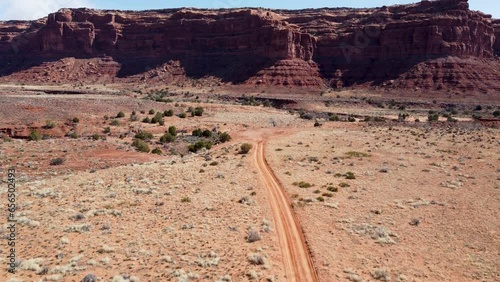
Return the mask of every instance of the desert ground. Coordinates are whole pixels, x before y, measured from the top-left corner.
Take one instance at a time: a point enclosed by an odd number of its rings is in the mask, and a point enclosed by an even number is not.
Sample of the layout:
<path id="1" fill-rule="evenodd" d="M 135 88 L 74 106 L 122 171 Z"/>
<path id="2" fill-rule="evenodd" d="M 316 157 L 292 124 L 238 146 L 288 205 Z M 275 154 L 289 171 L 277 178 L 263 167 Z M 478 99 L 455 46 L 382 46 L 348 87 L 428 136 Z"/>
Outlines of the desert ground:
<path id="1" fill-rule="evenodd" d="M 478 121 L 478 116 L 489 118 L 499 109 L 498 101 L 478 102 L 473 99 L 436 99 L 425 96 L 413 99 L 370 92 L 330 91 L 297 95 L 288 90 L 280 92 L 249 90 L 244 96 L 229 89 L 138 89 L 125 85 L 96 85 L 75 93 L 71 86 L 0 85 L 0 160 L 2 216 L 7 219 L 8 170 L 14 167 L 17 192 L 16 274 L 9 274 L 7 239 L 0 249 L 0 281 L 132 281 L 492 281 L 500 281 L 500 138 L 498 123 Z M 5 239 L 9 237 L 8 222 L 1 222 L 0 235 Z M 149 122 L 158 114 L 162 122 Z M 188 148 L 199 142 L 201 148 Z M 204 109 L 200 115 L 193 114 L 200 108 Z M 243 150 L 244 144 L 251 145 L 248 151 Z M 434 116 L 438 121 L 427 121 Z"/>

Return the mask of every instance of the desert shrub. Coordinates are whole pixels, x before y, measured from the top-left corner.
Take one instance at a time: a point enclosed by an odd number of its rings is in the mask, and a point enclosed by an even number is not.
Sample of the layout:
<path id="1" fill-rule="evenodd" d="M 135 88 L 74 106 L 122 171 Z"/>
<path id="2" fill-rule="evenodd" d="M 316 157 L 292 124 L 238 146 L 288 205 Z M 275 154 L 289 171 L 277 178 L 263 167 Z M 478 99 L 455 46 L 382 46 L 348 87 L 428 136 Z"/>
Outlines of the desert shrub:
<path id="1" fill-rule="evenodd" d="M 46 124 L 45 127 L 49 129 L 55 128 L 56 127 L 56 123 L 53 121 L 48 120 L 47 122 L 46 120 Z"/>
<path id="2" fill-rule="evenodd" d="M 249 255 L 248 255 L 247 259 L 251 264 L 256 265 L 266 265 L 267 261 L 266 260 L 262 255 L 253 253 Z M 259 276 L 255 273 L 256 274 L 249 274 L 248 276 L 252 277 L 251 276 L 257 277 Z"/>
<path id="3" fill-rule="evenodd" d="M 260 234 L 257 230 L 251 229 L 249 229 L 247 233 L 247 238 L 246 236 L 247 242 L 251 243 L 259 241 L 262 239 Z"/>
<path id="4" fill-rule="evenodd" d="M 111 130 L 109 126 L 105 128 L 103 132 L 106 134 L 108 134 L 112 131 Z"/>
<path id="5" fill-rule="evenodd" d="M 135 139 L 132 144 L 138 151 L 142 152 L 149 153 L 150 149 L 148 144 L 142 140 L 140 139 Z"/>
<path id="6" fill-rule="evenodd" d="M 312 114 L 303 112 L 300 112 L 299 115 L 300 118 L 307 120 L 312 120 L 314 118 Z"/>
<path id="7" fill-rule="evenodd" d="M 135 136 L 136 139 L 145 140 L 149 140 L 153 139 L 153 134 L 149 132 L 145 131 L 142 131 L 138 132 Z"/>
<path id="8" fill-rule="evenodd" d="M 220 162 L 214 161 L 210 163 L 210 166 L 217 166 L 219 163 Z"/>
<path id="9" fill-rule="evenodd" d="M 357 120 L 353 117 L 352 116 L 348 117 L 348 122 L 354 122 Z"/>
<path id="10" fill-rule="evenodd" d="M 160 138 L 160 142 L 163 143 L 170 143 L 175 141 L 176 137 L 170 134 L 170 133 L 166 133 Z"/>
<path id="11" fill-rule="evenodd" d="M 346 188 L 351 186 L 347 183 L 343 182 L 342 182 L 338 185 L 342 188 Z"/>
<path id="12" fill-rule="evenodd" d="M 240 146 L 240 150 L 239 153 L 242 154 L 248 154 L 251 149 L 252 149 L 252 145 L 248 143 L 245 143 Z"/>
<path id="13" fill-rule="evenodd" d="M 187 117 L 186 113 L 181 113 L 177 116 L 180 118 L 184 118 L 183 119 Z"/>
<path id="14" fill-rule="evenodd" d="M 141 121 L 144 123 L 150 123 L 151 121 L 152 120 L 148 117 L 145 118 Z"/>
<path id="15" fill-rule="evenodd" d="M 101 136 L 98 134 L 96 133 L 92 135 L 92 139 L 96 141 L 101 139 Z"/>
<path id="16" fill-rule="evenodd" d="M 332 115 L 329 117 L 329 121 L 333 121 L 336 122 L 340 121 L 340 118 L 336 115 Z"/>
<path id="17" fill-rule="evenodd" d="M 333 186 L 329 186 L 327 189 L 328 191 L 333 192 L 338 192 L 338 188 Z"/>
<path id="18" fill-rule="evenodd" d="M 151 118 L 151 123 L 156 124 L 154 123 L 159 123 L 163 118 L 164 117 L 163 113 L 159 112 L 158 111 L 152 119 Z"/>
<path id="19" fill-rule="evenodd" d="M 111 125 L 114 126 L 119 126 L 120 124 L 118 120 L 114 119 L 111 121 Z"/>
<path id="20" fill-rule="evenodd" d="M 174 114 L 173 110 L 171 109 L 169 110 L 164 111 L 164 115 L 167 117 L 172 117 Z"/>
<path id="21" fill-rule="evenodd" d="M 194 131 L 193 129 L 192 135 L 196 137 L 201 137 L 203 132 L 201 129 L 195 129 Z"/>
<path id="22" fill-rule="evenodd" d="M 151 153 L 153 154 L 162 155 L 163 153 L 161 149 L 157 148 L 153 149 Z"/>
<path id="23" fill-rule="evenodd" d="M 331 193 L 323 193 L 322 196 L 325 197 L 329 197 L 329 198 L 333 197 L 333 194 Z"/>
<path id="24" fill-rule="evenodd" d="M 140 112 L 141 114 L 145 114 L 146 113 L 145 110 L 141 110 Z"/>
<path id="25" fill-rule="evenodd" d="M 349 180 L 356 179 L 355 175 L 353 174 L 355 173 L 349 172 L 347 172 L 346 175 L 346 179 L 351 179 Z"/>
<path id="26" fill-rule="evenodd" d="M 314 127 L 320 127 L 323 125 L 317 121 L 314 123 Z"/>
<path id="27" fill-rule="evenodd" d="M 56 159 L 52 159 L 50 162 L 51 167 L 52 166 L 56 166 L 61 165 L 65 162 L 65 160 L 61 158 L 54 158 Z"/>
<path id="28" fill-rule="evenodd" d="M 431 122 L 435 122 L 439 120 L 439 114 L 435 113 L 430 114 L 432 113 L 430 113 L 428 116 L 428 121 Z"/>
<path id="29" fill-rule="evenodd" d="M 212 137 L 212 132 L 209 130 L 207 129 L 202 132 L 202 137 L 204 137 L 208 138 Z"/>
<path id="30" fill-rule="evenodd" d="M 12 142 L 13 141 L 11 137 L 5 135 L 3 136 L 2 137 L 3 142 Z"/>
<path id="31" fill-rule="evenodd" d="M 484 108 L 480 105 L 477 105 L 474 109 L 474 111 L 482 111 L 483 109 Z"/>
<path id="32" fill-rule="evenodd" d="M 159 119 L 161 120 L 157 123 L 161 126 L 164 126 L 165 124 L 165 123 L 164 119 Z"/>
<path id="33" fill-rule="evenodd" d="M 29 136 L 29 140 L 34 141 L 38 141 L 42 140 L 42 137 L 40 133 L 36 131 L 31 131 L 30 135 Z"/>
<path id="34" fill-rule="evenodd" d="M 190 113 L 194 112 L 194 108 L 191 106 L 187 108 L 189 109 L 186 110 L 186 112 Z"/>
<path id="35" fill-rule="evenodd" d="M 493 116 L 496 117 L 500 117 L 500 110 L 497 110 L 493 112 Z"/>
<path id="36" fill-rule="evenodd" d="M 212 142 L 206 140 L 202 140 L 200 141 L 199 141 L 194 144 L 188 146 L 188 150 L 195 153 L 202 149 L 203 148 L 207 148 L 205 149 L 209 150 L 212 148 L 213 144 Z"/>
<path id="37" fill-rule="evenodd" d="M 181 200 L 182 203 L 190 203 L 191 201 L 190 197 L 186 196 L 184 197 L 182 197 Z"/>
<path id="38" fill-rule="evenodd" d="M 318 196 L 320 197 L 317 197 L 317 200 L 320 202 L 324 202 L 325 200 L 322 196 Z"/>
<path id="39" fill-rule="evenodd" d="M 116 118 L 124 118 L 125 116 L 125 115 L 121 110 L 116 116 Z"/>
<path id="40" fill-rule="evenodd" d="M 134 121 L 132 122 L 137 121 L 139 120 L 139 118 L 136 114 L 132 114 L 130 117 L 130 121 Z"/>
<path id="41" fill-rule="evenodd" d="M 363 158 L 361 157 L 367 157 L 371 156 L 369 154 L 355 151 L 350 151 L 345 154 L 349 157 Z"/>
<path id="42" fill-rule="evenodd" d="M 455 123 L 459 121 L 457 119 L 450 116 L 450 117 L 447 118 L 447 121 L 450 122 L 454 122 Z"/>
<path id="43" fill-rule="evenodd" d="M 68 136 L 73 139 L 77 139 L 78 138 L 78 134 L 75 132 L 73 132 Z"/>
<path id="44" fill-rule="evenodd" d="M 168 129 L 168 133 L 169 133 L 173 136 L 177 136 L 177 130 L 175 126 L 170 126 Z"/>
<path id="45" fill-rule="evenodd" d="M 74 117 L 72 121 L 75 123 L 79 123 L 80 121 L 78 117 Z"/>
<path id="46" fill-rule="evenodd" d="M 301 188 L 309 188 L 313 186 L 310 183 L 302 181 L 299 182 L 294 182 L 293 185 L 296 186 L 300 187 Z"/>
<path id="47" fill-rule="evenodd" d="M 204 109 L 201 107 L 196 107 L 193 112 L 194 116 L 202 116 L 204 112 Z"/>
<path id="48" fill-rule="evenodd" d="M 149 112 L 150 116 L 151 115 L 155 114 L 156 111 L 154 109 L 150 109 Z"/>
<path id="49" fill-rule="evenodd" d="M 222 144 L 223 143 L 227 142 L 231 140 L 231 136 L 226 132 L 222 133 L 219 133 L 219 140 Z"/>

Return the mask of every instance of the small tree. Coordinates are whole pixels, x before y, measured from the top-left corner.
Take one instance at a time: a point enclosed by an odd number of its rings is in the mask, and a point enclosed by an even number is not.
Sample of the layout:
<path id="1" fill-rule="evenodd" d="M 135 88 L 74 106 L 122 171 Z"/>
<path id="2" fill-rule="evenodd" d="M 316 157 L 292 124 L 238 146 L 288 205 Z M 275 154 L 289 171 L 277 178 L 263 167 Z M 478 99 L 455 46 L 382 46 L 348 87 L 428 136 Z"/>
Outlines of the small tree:
<path id="1" fill-rule="evenodd" d="M 241 145 L 240 150 L 240 154 L 248 154 L 252 148 L 252 145 L 248 143 L 245 143 Z"/>

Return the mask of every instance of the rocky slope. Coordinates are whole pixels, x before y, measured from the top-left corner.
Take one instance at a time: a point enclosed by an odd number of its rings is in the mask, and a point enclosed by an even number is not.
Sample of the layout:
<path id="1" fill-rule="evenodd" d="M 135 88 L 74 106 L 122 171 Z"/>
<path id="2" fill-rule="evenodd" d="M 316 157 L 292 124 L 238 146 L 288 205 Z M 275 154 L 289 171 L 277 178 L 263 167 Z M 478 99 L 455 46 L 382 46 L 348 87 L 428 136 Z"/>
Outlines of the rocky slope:
<path id="1" fill-rule="evenodd" d="M 416 4 L 366 9 L 314 9 L 293 11 L 287 10 L 243 9 L 215 10 L 175 9 L 138 12 L 128 11 L 105 11 L 86 9 L 63 9 L 35 23 L 17 22 L 0 23 L 0 73 L 4 80 L 25 78 L 42 82 L 79 81 L 83 79 L 98 81 L 124 80 L 128 81 L 171 82 L 188 78 L 215 77 L 223 83 L 238 83 L 272 85 L 320 86 L 325 83 L 333 87 L 342 87 L 360 85 L 410 88 L 476 90 L 500 90 L 500 83 L 495 72 L 500 70 L 500 64 L 495 57 L 500 50 L 500 40 L 494 40 L 500 31 L 500 22 L 492 20 L 491 16 L 469 10 L 467 0 L 442 0 L 438 1 L 423 1 Z M 85 62 L 69 64 L 59 61 L 66 57 L 72 57 Z M 488 86 L 481 89 L 477 86 L 476 78 L 481 78 Z M 488 68 L 475 68 L 484 63 L 488 64 Z"/>

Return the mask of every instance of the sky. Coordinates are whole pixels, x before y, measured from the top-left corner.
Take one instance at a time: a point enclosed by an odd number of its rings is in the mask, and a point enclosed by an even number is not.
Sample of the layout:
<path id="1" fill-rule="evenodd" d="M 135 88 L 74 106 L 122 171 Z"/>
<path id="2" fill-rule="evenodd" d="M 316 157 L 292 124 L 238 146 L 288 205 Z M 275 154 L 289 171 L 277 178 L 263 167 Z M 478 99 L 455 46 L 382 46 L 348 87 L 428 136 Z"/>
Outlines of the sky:
<path id="1" fill-rule="evenodd" d="M 302 1 L 290 0 L 260 1 L 254 0 L 172 0 L 168 1 L 154 0 L 141 1 L 133 0 L 0 0 L 0 20 L 29 20 L 38 19 L 46 16 L 50 13 L 54 12 L 61 8 L 68 8 L 85 7 L 101 9 L 136 10 L 158 9 L 169 8 L 187 7 L 210 8 L 264 7 L 269 8 L 292 9 L 311 8 L 334 7 L 352 7 L 356 8 L 369 7 L 378 7 L 386 5 L 403 4 L 420 2 L 416 0 L 313 0 Z M 500 18 L 500 1 L 496 0 L 468 0 L 472 10 L 479 10 L 492 15 L 496 18 Z"/>

